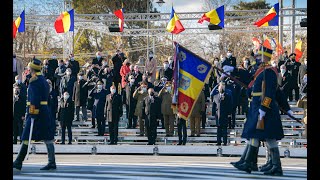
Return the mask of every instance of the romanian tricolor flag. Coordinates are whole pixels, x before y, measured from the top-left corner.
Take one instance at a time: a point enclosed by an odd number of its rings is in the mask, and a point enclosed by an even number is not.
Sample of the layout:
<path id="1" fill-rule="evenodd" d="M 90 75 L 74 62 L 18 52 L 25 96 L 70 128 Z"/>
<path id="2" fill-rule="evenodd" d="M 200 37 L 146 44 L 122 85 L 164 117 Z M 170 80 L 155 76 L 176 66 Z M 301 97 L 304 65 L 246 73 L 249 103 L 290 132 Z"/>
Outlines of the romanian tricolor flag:
<path id="1" fill-rule="evenodd" d="M 295 59 L 296 61 L 297 62 L 298 62 L 300 58 L 301 58 L 303 53 L 302 50 L 302 42 L 300 39 L 296 44 L 294 52 L 296 55 Z"/>
<path id="2" fill-rule="evenodd" d="M 176 63 L 174 67 L 174 94 L 177 98 L 173 97 L 173 104 L 176 99 L 178 108 L 177 111 L 179 116 L 185 120 L 188 119 L 199 96 L 205 84 L 205 82 L 210 76 L 212 69 L 212 67 L 210 63 L 204 60 L 190 51 L 186 49 L 177 43 L 175 43 L 176 49 L 174 58 Z"/>
<path id="3" fill-rule="evenodd" d="M 224 28 L 224 6 L 225 5 L 221 6 L 216 9 L 210 11 L 204 14 L 201 18 L 202 19 L 199 19 L 198 23 L 202 23 L 205 20 L 211 23 L 212 24 L 220 26 L 222 28 Z"/>
<path id="4" fill-rule="evenodd" d="M 258 21 L 253 24 L 258 26 L 256 27 L 265 26 L 278 26 L 279 16 L 279 3 L 276 3 L 269 11 L 266 15 L 266 16 L 261 19 Z"/>
<path id="5" fill-rule="evenodd" d="M 71 9 L 73 10 L 63 12 L 56 20 L 54 24 L 55 29 L 57 33 L 64 33 L 70 31 L 74 31 L 74 9 Z"/>
<path id="6" fill-rule="evenodd" d="M 25 32 L 25 12 L 23 9 L 23 11 L 18 18 L 14 21 L 13 22 L 13 38 L 17 38 L 16 37 L 17 30 L 19 32 Z"/>
<path id="7" fill-rule="evenodd" d="M 123 5 L 122 3 L 122 8 L 118 10 L 117 9 L 114 13 L 119 19 L 119 24 L 120 32 L 124 31 L 123 30 L 124 24 L 124 12 L 123 14 L 124 10 Z"/>
<path id="8" fill-rule="evenodd" d="M 181 22 L 175 12 L 172 6 L 172 9 L 169 22 L 166 29 L 167 31 L 173 34 L 178 34 L 183 31 L 185 30 L 185 29 L 181 23 Z"/>

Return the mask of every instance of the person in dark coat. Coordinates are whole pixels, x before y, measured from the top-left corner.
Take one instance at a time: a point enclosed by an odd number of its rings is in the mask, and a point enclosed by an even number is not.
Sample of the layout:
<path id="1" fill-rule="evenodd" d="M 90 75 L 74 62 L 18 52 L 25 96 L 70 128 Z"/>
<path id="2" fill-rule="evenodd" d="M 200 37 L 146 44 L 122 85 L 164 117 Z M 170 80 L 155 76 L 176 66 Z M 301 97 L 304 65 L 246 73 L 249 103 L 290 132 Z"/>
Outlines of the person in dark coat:
<path id="1" fill-rule="evenodd" d="M 133 98 L 133 94 L 137 88 L 136 83 L 135 85 L 135 80 L 133 75 L 132 75 L 128 77 L 129 83 L 126 84 L 124 93 L 123 95 L 125 99 L 124 101 L 126 105 L 126 109 L 127 113 L 128 121 L 127 129 L 135 129 L 137 124 L 137 116 L 134 115 L 135 110 L 137 102 L 137 100 Z"/>
<path id="2" fill-rule="evenodd" d="M 115 55 L 113 56 L 111 60 L 112 60 L 113 64 L 113 70 L 114 74 L 113 81 L 115 85 L 116 89 L 119 94 L 119 90 L 118 85 L 119 87 L 119 83 L 121 83 L 121 79 L 120 70 L 124 60 L 125 60 L 124 54 L 119 50 L 117 50 Z"/>
<path id="3" fill-rule="evenodd" d="M 67 92 L 72 95 L 73 93 L 74 88 L 74 84 L 76 80 L 76 76 L 72 76 L 71 73 L 72 75 L 72 70 L 68 68 L 66 71 L 66 75 L 62 77 L 60 84 L 60 96 L 62 97 L 64 92 Z"/>
<path id="4" fill-rule="evenodd" d="M 143 104 L 143 108 L 145 112 L 146 118 L 145 116 L 146 130 L 148 131 L 147 136 L 148 134 L 148 144 L 146 145 L 155 145 L 157 136 L 157 117 L 158 117 L 160 112 L 159 107 L 161 107 L 161 99 L 154 94 L 154 90 L 153 88 L 149 88 L 148 91 L 148 95 L 145 99 Z"/>
<path id="5" fill-rule="evenodd" d="M 93 66 L 95 64 L 96 64 L 100 66 L 102 66 L 102 63 L 103 59 L 101 55 L 101 53 L 99 50 L 97 53 L 96 51 L 96 56 L 92 61 Z"/>
<path id="6" fill-rule="evenodd" d="M 233 106 L 233 101 L 232 94 L 226 93 L 225 90 L 225 83 L 221 82 L 218 88 L 219 94 L 214 95 L 213 100 L 213 102 L 216 106 L 216 111 L 213 111 L 212 114 L 215 115 L 216 119 L 217 129 L 217 145 L 221 145 L 221 137 L 223 137 L 223 142 L 226 147 L 227 143 L 227 129 L 229 120 L 228 116 L 232 114 Z"/>
<path id="7" fill-rule="evenodd" d="M 168 81 L 172 81 L 173 75 L 173 70 L 169 68 L 169 64 L 168 60 L 165 60 L 163 63 L 163 69 L 162 67 L 159 71 L 160 77 L 166 77 Z"/>
<path id="8" fill-rule="evenodd" d="M 140 66 L 136 65 L 134 67 L 134 72 L 131 74 L 129 74 L 134 76 L 136 85 L 139 86 L 139 83 L 142 82 L 142 75 L 144 75 L 140 72 L 139 67 Z"/>
<path id="9" fill-rule="evenodd" d="M 48 61 L 49 78 L 52 83 L 53 86 L 52 86 L 54 90 L 56 86 L 56 79 L 54 75 L 55 75 L 55 71 L 58 67 L 58 62 L 57 58 L 55 54 L 53 54 L 51 59 L 49 60 Z"/>
<path id="10" fill-rule="evenodd" d="M 13 88 L 13 133 L 14 137 L 13 144 L 17 144 L 17 137 L 19 136 L 21 141 L 21 136 L 23 128 L 23 121 L 25 117 L 26 105 L 26 96 L 25 96 L 20 93 L 21 91 L 20 87 L 18 85 L 14 85 Z"/>
<path id="11" fill-rule="evenodd" d="M 95 101 L 93 97 L 93 93 L 95 92 L 98 80 L 99 80 L 99 78 L 95 76 L 94 76 L 86 82 L 86 84 L 88 91 L 87 105 L 87 109 L 91 111 L 91 114 L 93 114 L 93 109 L 94 101 Z M 95 128 L 96 127 L 95 118 L 92 118 L 91 120 L 92 124 L 91 128 Z"/>
<path id="12" fill-rule="evenodd" d="M 102 81 L 98 81 L 96 88 L 93 92 L 92 96 L 94 100 L 93 108 L 92 113 L 92 120 L 94 117 L 97 121 L 98 132 L 98 136 L 104 136 L 105 130 L 105 126 L 106 124 L 104 116 L 104 111 L 106 100 L 107 92 L 104 88 L 103 90 L 103 83 Z"/>
<path id="13" fill-rule="evenodd" d="M 67 127 L 68 133 L 68 144 L 72 144 L 72 128 L 71 130 L 74 113 L 74 103 L 68 92 L 64 92 L 63 96 L 60 100 L 60 104 L 58 110 L 58 121 L 60 121 L 60 125 L 62 130 L 61 140 L 61 144 L 65 144 L 65 131 Z"/>
<path id="14" fill-rule="evenodd" d="M 71 66 L 71 71 L 72 69 L 71 73 L 72 72 L 71 76 L 75 77 L 75 79 L 80 70 L 80 67 L 79 62 L 74 59 L 74 54 L 70 54 L 69 58 L 70 58 L 69 62 Z"/>
<path id="15" fill-rule="evenodd" d="M 104 109 L 104 113 L 106 118 L 108 122 L 109 131 L 110 137 L 110 141 L 109 145 L 116 145 L 118 141 L 118 128 L 120 117 L 121 117 L 123 113 L 122 104 L 122 100 L 121 95 L 120 95 L 116 92 L 116 88 L 113 84 L 110 88 L 110 91 L 111 93 L 107 95 L 106 99 L 106 103 Z"/>
<path id="16" fill-rule="evenodd" d="M 82 109 L 82 120 L 85 121 L 87 120 L 87 101 L 88 93 L 87 84 L 85 80 L 84 79 L 84 74 L 85 73 L 81 72 L 79 73 L 78 74 L 78 79 L 74 84 L 74 88 L 73 92 L 72 99 L 74 102 L 76 109 L 76 121 L 79 121 L 80 119 L 80 115 L 79 110 L 80 112 L 80 106 Z"/>
<path id="17" fill-rule="evenodd" d="M 50 77 L 50 73 L 48 64 L 47 60 L 44 60 L 43 63 L 42 71 L 41 71 L 43 75 L 46 79 L 53 79 Z"/>
<path id="18" fill-rule="evenodd" d="M 56 117 L 58 106 L 58 95 L 57 91 L 53 89 L 53 87 L 52 83 L 48 78 L 47 81 L 49 85 L 50 91 L 48 99 L 48 105 L 51 118 L 55 120 L 57 119 Z"/>
<path id="19" fill-rule="evenodd" d="M 294 89 L 295 93 L 295 100 L 298 101 L 299 99 L 299 95 L 298 78 L 299 69 L 301 65 L 301 63 L 300 62 L 296 62 L 295 56 L 297 55 L 295 53 L 291 53 L 289 57 L 290 60 L 285 63 L 287 71 L 291 74 L 292 79 L 291 84 L 289 91 L 288 98 L 289 96 L 289 101 L 291 101 L 293 100 L 293 96 L 292 92 Z"/>
<path id="20" fill-rule="evenodd" d="M 232 50 L 230 49 L 227 51 L 227 55 L 226 60 L 230 66 L 236 67 L 237 63 L 236 65 L 236 59 L 233 55 L 232 57 Z"/>
<path id="21" fill-rule="evenodd" d="M 285 98 L 288 99 L 289 92 L 292 80 L 291 74 L 286 71 L 286 67 L 284 64 L 280 66 L 280 73 L 278 77 L 278 83 L 279 87 L 284 93 Z"/>
<path id="22" fill-rule="evenodd" d="M 289 59 L 288 53 L 289 52 L 285 51 L 282 56 L 283 57 L 279 59 L 278 65 L 278 69 L 280 69 L 280 66 L 286 63 Z"/>
<path id="23" fill-rule="evenodd" d="M 56 80 L 55 85 L 54 84 L 55 88 L 53 89 L 58 90 L 60 91 L 60 83 L 63 76 L 65 76 L 66 73 L 65 72 L 67 68 L 66 67 L 63 60 L 60 60 L 58 66 L 55 70 L 55 72 L 54 76 Z"/>
<path id="24" fill-rule="evenodd" d="M 236 84 L 233 80 L 229 79 L 226 83 L 226 88 L 231 90 L 232 92 L 233 104 L 232 102 L 233 107 L 231 116 L 229 120 L 229 129 L 234 129 L 235 127 L 236 113 L 236 109 L 239 104 L 241 87 L 239 86 L 241 85 Z"/>
<path id="25" fill-rule="evenodd" d="M 89 69 L 88 73 L 86 75 L 87 78 L 90 79 L 94 76 L 97 76 L 98 77 L 100 69 L 99 65 L 98 64 L 94 64 L 90 66 Z"/>
<path id="26" fill-rule="evenodd" d="M 209 81 L 205 83 L 204 88 L 203 92 L 204 90 L 205 100 L 206 102 L 204 111 L 202 111 L 201 118 L 201 128 L 204 129 L 205 129 L 206 121 L 207 118 L 206 117 L 207 108 L 210 102 L 210 79 Z"/>
<path id="27" fill-rule="evenodd" d="M 105 83 L 104 84 L 105 86 L 103 87 L 107 90 L 107 94 L 110 94 L 110 88 L 112 85 L 113 78 L 114 74 L 113 76 L 113 71 L 109 66 L 105 66 L 104 68 L 99 71 L 99 80 L 100 80 Z"/>
<path id="28" fill-rule="evenodd" d="M 32 77 L 30 78 L 27 96 L 26 121 L 25 127 L 23 131 L 21 139 L 23 142 L 18 155 L 16 159 L 13 163 L 13 168 L 21 170 L 24 159 L 27 154 L 29 141 L 29 137 L 31 125 L 31 122 L 34 121 L 33 129 L 32 134 L 31 140 L 39 141 L 44 140 L 47 148 L 48 154 L 48 164 L 39 170 L 51 170 L 56 169 L 55 155 L 54 144 L 53 146 L 55 131 L 55 121 L 50 117 L 48 108 L 47 103 L 49 92 L 49 86 L 47 82 L 40 72 L 42 67 L 40 60 L 34 58 L 28 65 Z"/>
<path id="29" fill-rule="evenodd" d="M 272 168 L 264 172 L 265 175 L 272 175 L 279 176 L 283 175 L 280 159 L 280 155 L 277 140 L 283 139 L 284 135 L 279 110 L 279 104 L 277 101 L 277 79 L 278 75 L 277 69 L 267 64 L 271 57 L 272 52 L 273 51 L 262 46 L 259 52 L 262 55 L 262 47 L 264 54 L 262 63 L 257 71 L 252 82 L 248 85 L 248 93 L 252 99 L 247 117 L 241 137 L 247 139 L 249 139 L 247 147 L 245 151 L 245 158 L 243 164 L 233 164 L 237 169 L 251 173 L 252 170 L 257 170 L 257 157 L 259 149 L 259 141 L 266 141 L 267 147 L 270 152 L 272 161 Z M 292 115 L 292 111 L 288 110 L 287 112 Z M 265 86 L 262 85 L 264 81 Z"/>

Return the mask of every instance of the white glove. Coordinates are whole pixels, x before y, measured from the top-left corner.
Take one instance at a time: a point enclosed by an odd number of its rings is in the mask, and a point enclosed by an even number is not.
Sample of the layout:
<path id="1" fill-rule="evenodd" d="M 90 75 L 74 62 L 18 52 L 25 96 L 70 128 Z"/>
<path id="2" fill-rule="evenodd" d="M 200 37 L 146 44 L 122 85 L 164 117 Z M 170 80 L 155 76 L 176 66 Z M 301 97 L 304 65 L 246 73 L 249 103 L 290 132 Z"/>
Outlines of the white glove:
<path id="1" fill-rule="evenodd" d="M 226 72 L 233 72 L 234 68 L 235 67 L 231 66 L 226 65 L 224 66 L 223 67 L 223 71 Z"/>
<path id="2" fill-rule="evenodd" d="M 259 118 L 260 116 L 259 120 L 260 120 L 265 116 L 266 112 L 260 109 L 259 110 Z"/>
<path id="3" fill-rule="evenodd" d="M 291 115 L 292 117 L 293 115 L 293 111 L 292 110 L 288 110 L 287 113 Z"/>

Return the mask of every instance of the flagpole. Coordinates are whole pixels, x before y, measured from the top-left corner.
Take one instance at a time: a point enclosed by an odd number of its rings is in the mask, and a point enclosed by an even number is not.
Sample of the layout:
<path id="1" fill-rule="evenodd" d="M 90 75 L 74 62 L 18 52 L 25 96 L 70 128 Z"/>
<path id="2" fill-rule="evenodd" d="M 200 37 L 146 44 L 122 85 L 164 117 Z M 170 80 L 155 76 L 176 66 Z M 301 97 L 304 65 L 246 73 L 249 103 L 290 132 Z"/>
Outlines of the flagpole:
<path id="1" fill-rule="evenodd" d="M 23 59 L 25 63 L 26 59 L 25 52 L 25 39 L 26 27 L 23 28 L 25 28 L 23 35 L 23 45 L 24 49 L 23 50 L 24 54 L 23 52 L 24 58 Z M 25 0 L 24 3 L 24 17 L 25 18 L 25 14 L 26 14 L 25 9 Z M 25 19 L 24 20 L 24 22 L 27 20 Z M 23 25 L 25 26 L 25 24 Z"/>
<path id="2" fill-rule="evenodd" d="M 72 53 L 74 56 L 74 49 L 75 45 L 74 40 L 74 29 L 73 31 L 73 42 Z"/>

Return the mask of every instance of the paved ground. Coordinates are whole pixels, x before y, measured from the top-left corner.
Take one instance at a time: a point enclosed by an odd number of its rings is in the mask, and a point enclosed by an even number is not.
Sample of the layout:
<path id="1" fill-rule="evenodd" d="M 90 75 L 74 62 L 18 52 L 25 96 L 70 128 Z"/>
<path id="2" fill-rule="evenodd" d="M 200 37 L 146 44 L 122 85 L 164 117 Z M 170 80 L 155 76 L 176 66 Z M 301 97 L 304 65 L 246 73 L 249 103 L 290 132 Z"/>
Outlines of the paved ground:
<path id="1" fill-rule="evenodd" d="M 22 171 L 13 169 L 13 179 L 38 180 L 66 180 L 77 179 L 81 180 L 94 179 L 215 179 L 219 180 L 228 179 L 284 179 L 292 180 L 297 179 L 307 179 L 307 159 L 287 159 L 281 158 L 284 172 L 284 177 L 265 176 L 259 172 L 253 172 L 251 175 L 236 169 L 228 163 L 232 161 L 237 161 L 240 157 L 227 157 L 195 156 L 156 156 L 124 155 L 57 155 L 56 158 L 58 169 L 55 171 L 39 171 L 40 168 L 47 163 L 47 155 L 30 155 L 29 160 L 25 161 Z M 265 160 L 264 158 L 259 158 L 259 164 L 263 164 Z M 16 155 L 12 157 L 15 159 Z"/>

